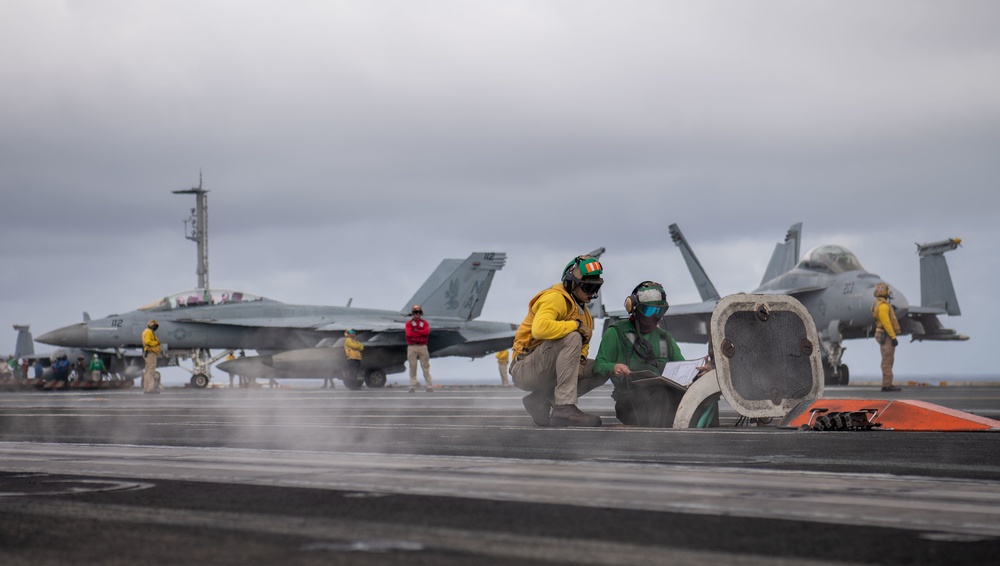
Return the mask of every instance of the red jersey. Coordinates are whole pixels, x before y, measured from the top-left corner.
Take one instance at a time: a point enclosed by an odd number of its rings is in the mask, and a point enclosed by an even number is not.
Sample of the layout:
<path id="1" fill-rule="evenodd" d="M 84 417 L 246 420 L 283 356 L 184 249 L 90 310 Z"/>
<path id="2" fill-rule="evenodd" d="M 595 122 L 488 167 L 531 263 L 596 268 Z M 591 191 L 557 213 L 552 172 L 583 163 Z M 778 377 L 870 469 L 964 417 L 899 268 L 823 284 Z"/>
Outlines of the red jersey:
<path id="1" fill-rule="evenodd" d="M 426 345 L 430 331 L 430 327 L 426 320 L 412 319 L 405 324 L 406 343 L 409 345 Z"/>

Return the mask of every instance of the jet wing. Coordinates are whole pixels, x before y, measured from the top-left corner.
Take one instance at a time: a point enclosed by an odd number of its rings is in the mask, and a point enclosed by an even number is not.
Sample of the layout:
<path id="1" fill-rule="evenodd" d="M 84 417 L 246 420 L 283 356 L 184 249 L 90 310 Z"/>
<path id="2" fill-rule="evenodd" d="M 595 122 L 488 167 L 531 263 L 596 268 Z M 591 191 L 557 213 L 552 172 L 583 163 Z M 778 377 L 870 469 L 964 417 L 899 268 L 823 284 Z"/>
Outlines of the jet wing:
<path id="1" fill-rule="evenodd" d="M 502 332 L 481 333 L 477 332 L 460 332 L 461 336 L 468 342 L 484 342 L 496 340 L 504 340 L 513 341 L 513 331 L 504 331 Z"/>
<path id="2" fill-rule="evenodd" d="M 323 332 L 345 331 L 352 328 L 358 331 L 383 332 L 405 332 L 405 322 L 369 320 L 362 318 L 358 319 L 338 321 L 314 327 L 314 329 Z M 464 328 L 465 322 L 457 319 L 444 320 L 427 318 L 432 332 L 443 331 L 459 331 Z"/>
<path id="3" fill-rule="evenodd" d="M 270 317 L 248 318 L 227 318 L 223 319 L 201 318 L 183 318 L 175 319 L 174 322 L 193 324 L 267 328 L 279 328 L 316 329 L 328 323 L 328 319 L 315 316 L 302 316 L 298 317 Z M 382 322 L 373 318 L 371 322 Z M 402 329 L 402 322 L 398 324 Z"/>
<path id="4" fill-rule="evenodd" d="M 405 321 L 395 321 L 387 319 L 368 318 L 357 318 L 345 319 L 331 322 L 328 317 L 304 316 L 306 317 L 278 317 L 231 319 L 179 319 L 175 321 L 184 323 L 255 328 L 312 330 L 322 332 L 342 332 L 352 328 L 359 331 L 382 332 L 405 332 Z M 447 330 L 447 325 L 432 325 L 433 329 Z"/>
<path id="5" fill-rule="evenodd" d="M 404 323 L 354 320 L 349 320 L 330 323 L 314 327 L 316 331 L 325 332 L 343 332 L 349 329 L 354 329 L 358 331 L 381 332 L 405 332 Z"/>
<path id="6" fill-rule="evenodd" d="M 968 336 L 959 334 L 953 329 L 944 328 L 936 314 L 917 312 L 927 307 L 912 307 L 907 317 L 899 321 L 903 333 L 911 334 L 911 341 L 962 341 L 969 340 Z"/>
<path id="7" fill-rule="evenodd" d="M 717 303 L 716 299 L 699 303 L 676 305 L 671 305 L 664 318 L 661 322 L 661 326 L 669 332 L 677 342 L 708 344 L 711 317 Z"/>
<path id="8" fill-rule="evenodd" d="M 924 315 L 931 314 L 929 315 L 947 314 L 946 309 L 942 308 L 931 307 L 910 305 L 907 312 L 911 315 Z"/>
<path id="9" fill-rule="evenodd" d="M 765 290 L 760 290 L 754 292 L 756 293 L 789 295 L 793 296 L 806 293 L 825 290 L 828 287 L 821 285 L 814 285 L 810 286 L 805 286 L 781 289 L 776 289 L 768 288 Z"/>
<path id="10" fill-rule="evenodd" d="M 358 331 L 379 332 L 405 332 L 405 320 L 394 320 L 390 318 L 368 317 L 360 317 L 342 318 L 332 322 L 329 317 L 307 316 L 299 317 L 271 317 L 228 319 L 177 319 L 176 322 L 226 326 L 235 326 L 257 328 L 275 328 L 304 329 L 322 332 L 343 332 L 352 328 Z M 457 331 L 463 327 L 464 321 L 430 318 L 432 331 Z"/>

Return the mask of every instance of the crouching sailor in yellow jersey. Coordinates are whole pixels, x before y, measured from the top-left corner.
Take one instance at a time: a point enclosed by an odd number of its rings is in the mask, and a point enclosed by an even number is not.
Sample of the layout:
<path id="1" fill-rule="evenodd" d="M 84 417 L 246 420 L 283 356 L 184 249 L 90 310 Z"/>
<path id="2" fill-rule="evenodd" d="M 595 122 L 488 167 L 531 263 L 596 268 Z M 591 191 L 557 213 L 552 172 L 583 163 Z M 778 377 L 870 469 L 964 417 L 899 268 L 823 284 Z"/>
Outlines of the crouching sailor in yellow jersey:
<path id="1" fill-rule="evenodd" d="M 593 370 L 594 361 L 587 358 L 589 344 L 593 333 L 594 321 L 586 305 L 598 295 L 602 282 L 603 267 L 597 259 L 588 255 L 582 255 L 573 259 L 563 270 L 562 281 L 538 293 L 529 301 L 528 312 L 515 334 L 510 372 L 515 386 L 530 393 L 523 398 L 523 404 L 537 426 L 559 426 L 594 427 L 602 425 L 600 417 L 582 412 L 576 405 L 579 397 L 606 382 L 608 378 L 595 376 Z"/>

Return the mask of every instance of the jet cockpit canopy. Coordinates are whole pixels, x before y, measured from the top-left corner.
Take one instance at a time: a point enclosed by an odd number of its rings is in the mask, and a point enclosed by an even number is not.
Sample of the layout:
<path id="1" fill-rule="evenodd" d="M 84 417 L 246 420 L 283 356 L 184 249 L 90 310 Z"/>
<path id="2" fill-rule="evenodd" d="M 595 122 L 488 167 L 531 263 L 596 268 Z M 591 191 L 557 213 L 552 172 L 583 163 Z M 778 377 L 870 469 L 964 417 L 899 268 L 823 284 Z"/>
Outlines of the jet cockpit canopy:
<path id="1" fill-rule="evenodd" d="M 164 311 L 195 306 L 218 305 L 232 303 L 266 301 L 264 297 L 242 292 L 225 289 L 195 289 L 172 294 L 138 309 L 148 311 Z"/>
<path id="2" fill-rule="evenodd" d="M 811 250 L 798 264 L 798 268 L 816 271 L 822 271 L 837 274 L 852 271 L 865 271 L 857 257 L 850 251 L 843 247 L 835 245 L 821 245 Z"/>

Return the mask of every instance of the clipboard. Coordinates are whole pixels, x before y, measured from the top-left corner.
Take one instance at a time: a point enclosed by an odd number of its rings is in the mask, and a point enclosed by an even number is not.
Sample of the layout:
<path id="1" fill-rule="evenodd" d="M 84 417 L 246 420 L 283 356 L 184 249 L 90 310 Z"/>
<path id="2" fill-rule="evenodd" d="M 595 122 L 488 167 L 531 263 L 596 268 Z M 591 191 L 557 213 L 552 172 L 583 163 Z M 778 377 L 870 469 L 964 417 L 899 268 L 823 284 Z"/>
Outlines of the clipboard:
<path id="1" fill-rule="evenodd" d="M 641 387 L 657 385 L 665 385 L 681 392 L 686 392 L 688 387 L 677 382 L 669 378 L 648 370 L 631 371 L 627 378 L 629 385 Z"/>
<path id="2" fill-rule="evenodd" d="M 629 375 L 629 383 L 639 386 L 661 384 L 667 385 L 682 392 L 687 390 L 698 374 L 697 368 L 705 363 L 705 359 L 700 359 L 672 362 L 668 362 L 665 366 L 662 375 L 648 370 L 632 371 Z"/>

